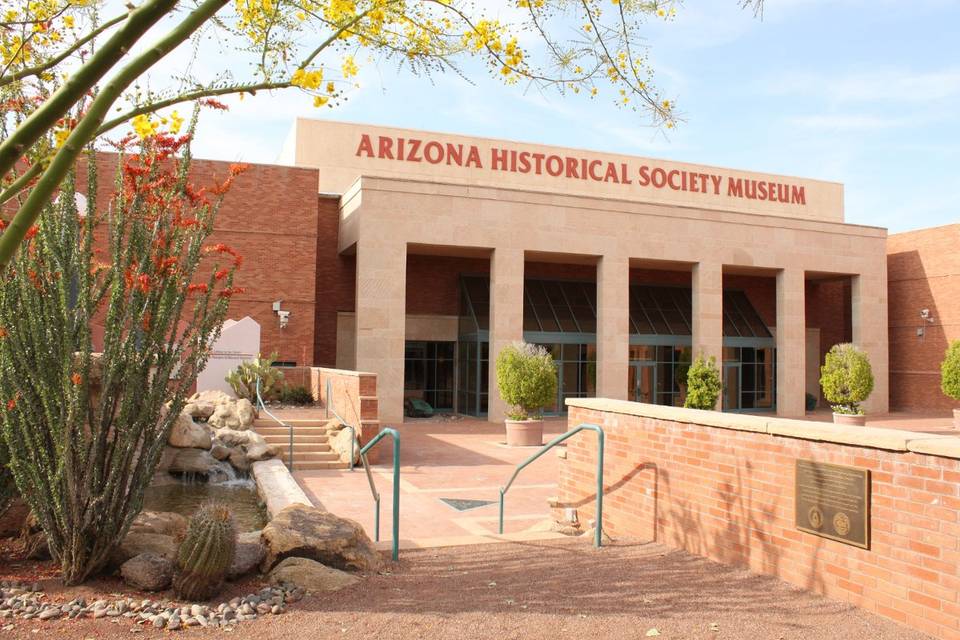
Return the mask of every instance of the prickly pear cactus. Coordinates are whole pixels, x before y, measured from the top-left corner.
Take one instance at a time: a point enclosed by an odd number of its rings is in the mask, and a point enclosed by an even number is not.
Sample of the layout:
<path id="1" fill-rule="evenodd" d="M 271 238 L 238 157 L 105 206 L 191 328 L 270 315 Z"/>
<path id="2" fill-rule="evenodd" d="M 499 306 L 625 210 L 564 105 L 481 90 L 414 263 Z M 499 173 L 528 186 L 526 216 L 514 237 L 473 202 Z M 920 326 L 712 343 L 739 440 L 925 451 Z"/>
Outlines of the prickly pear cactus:
<path id="1" fill-rule="evenodd" d="M 200 508 L 190 520 L 187 531 L 178 551 L 177 558 L 177 573 L 174 579 L 173 586 L 179 598 L 193 601 L 210 599 L 219 592 L 235 556 L 237 540 L 237 532 L 233 517 L 226 505 L 217 503 L 207 503 Z"/>

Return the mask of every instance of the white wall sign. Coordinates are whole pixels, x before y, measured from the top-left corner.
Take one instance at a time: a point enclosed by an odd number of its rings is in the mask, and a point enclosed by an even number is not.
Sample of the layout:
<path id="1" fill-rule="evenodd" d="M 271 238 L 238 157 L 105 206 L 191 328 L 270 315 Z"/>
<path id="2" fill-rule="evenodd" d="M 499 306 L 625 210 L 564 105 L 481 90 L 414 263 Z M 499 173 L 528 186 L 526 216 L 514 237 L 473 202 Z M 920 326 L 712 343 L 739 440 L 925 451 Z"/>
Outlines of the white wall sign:
<path id="1" fill-rule="evenodd" d="M 228 320 L 224 323 L 220 338 L 214 343 L 211 355 L 204 370 L 197 377 L 197 391 L 218 390 L 234 395 L 224 377 L 241 363 L 256 358 L 260 351 L 260 325 L 248 316 L 238 321 Z"/>

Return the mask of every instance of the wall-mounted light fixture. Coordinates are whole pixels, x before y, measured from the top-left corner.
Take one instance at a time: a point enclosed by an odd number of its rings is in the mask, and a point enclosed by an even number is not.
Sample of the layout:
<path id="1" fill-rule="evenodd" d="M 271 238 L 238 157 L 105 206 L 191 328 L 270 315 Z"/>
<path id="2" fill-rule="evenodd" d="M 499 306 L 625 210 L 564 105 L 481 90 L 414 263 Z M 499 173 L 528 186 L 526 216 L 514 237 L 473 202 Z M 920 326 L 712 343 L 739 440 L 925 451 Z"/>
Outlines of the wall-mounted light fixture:
<path id="1" fill-rule="evenodd" d="M 282 300 L 278 300 L 272 303 L 272 311 L 278 316 L 280 328 L 284 330 L 288 325 L 291 312 L 288 310 L 282 310 L 281 308 Z"/>

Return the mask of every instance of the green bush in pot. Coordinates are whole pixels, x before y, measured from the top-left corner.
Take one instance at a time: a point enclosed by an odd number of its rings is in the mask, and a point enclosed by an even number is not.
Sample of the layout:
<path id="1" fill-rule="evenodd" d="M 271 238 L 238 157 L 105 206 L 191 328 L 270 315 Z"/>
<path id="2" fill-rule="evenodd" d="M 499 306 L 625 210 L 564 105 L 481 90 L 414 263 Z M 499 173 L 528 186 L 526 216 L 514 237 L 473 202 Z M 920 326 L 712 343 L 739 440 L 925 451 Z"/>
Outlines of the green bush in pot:
<path id="1" fill-rule="evenodd" d="M 512 420 L 541 419 L 544 409 L 555 401 L 557 393 L 557 379 L 556 366 L 550 353 L 544 347 L 523 342 L 517 342 L 501 350 L 496 360 L 496 375 L 498 388 L 503 399 L 511 408 L 507 413 L 508 418 Z"/>
<path id="2" fill-rule="evenodd" d="M 825 397 L 832 407 L 835 414 L 846 415 L 864 415 L 859 404 L 868 398 L 874 387 L 874 379 L 868 356 L 860 349 L 851 343 L 835 344 L 826 355 L 825 363 L 821 368 L 820 382 Z"/>

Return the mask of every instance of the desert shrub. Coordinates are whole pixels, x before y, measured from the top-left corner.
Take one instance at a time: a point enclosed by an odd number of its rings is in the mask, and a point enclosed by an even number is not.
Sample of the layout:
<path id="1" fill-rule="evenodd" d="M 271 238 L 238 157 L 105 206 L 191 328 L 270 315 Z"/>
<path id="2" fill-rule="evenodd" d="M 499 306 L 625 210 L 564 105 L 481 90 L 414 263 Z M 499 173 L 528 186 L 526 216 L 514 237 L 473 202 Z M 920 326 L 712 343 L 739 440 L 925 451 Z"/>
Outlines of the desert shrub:
<path id="1" fill-rule="evenodd" d="M 282 390 L 280 396 L 281 401 L 286 404 L 303 405 L 307 405 L 315 403 L 311 391 L 302 385 L 285 386 Z"/>
<path id="2" fill-rule="evenodd" d="M 184 538 L 179 547 L 176 560 L 176 573 L 173 583 L 173 587 L 179 598 L 192 601 L 207 600 L 219 593 L 235 556 L 237 543 L 237 532 L 234 520 L 227 506 L 219 503 L 206 503 L 191 518 Z"/>
<path id="3" fill-rule="evenodd" d="M 141 509 L 144 490 L 151 478 L 172 427 L 223 324 L 239 259 L 226 244 L 208 244 L 220 195 L 205 196 L 186 182 L 190 159 L 186 145 L 190 137 L 148 136 L 137 150 L 121 145 L 114 193 L 106 211 L 97 209 L 98 175 L 92 150 L 87 162 L 86 203 L 81 210 L 74 175 L 65 182 L 57 199 L 48 205 L 0 281 L 0 428 L 19 492 L 36 516 L 67 584 L 76 584 L 103 566 Z M 93 322 L 103 325 L 102 353 L 93 354 Z M 232 178 L 214 189 L 222 195 Z"/>
<path id="4" fill-rule="evenodd" d="M 225 380 L 231 387 L 238 398 L 246 398 L 256 405 L 257 393 L 257 380 L 260 379 L 260 393 L 263 400 L 271 399 L 280 392 L 280 385 L 283 380 L 283 372 L 272 366 L 277 357 L 277 353 L 275 352 L 266 358 L 259 356 L 252 360 L 243 362 L 226 376 Z"/>
<path id="5" fill-rule="evenodd" d="M 945 357 L 941 364 L 941 388 L 944 394 L 955 400 L 960 400 L 960 340 L 954 340 L 950 344 L 945 353 Z"/>
<path id="6" fill-rule="evenodd" d="M 687 393 L 684 406 L 688 408 L 711 410 L 715 408 L 718 399 L 722 390 L 722 384 L 720 372 L 717 366 L 715 357 L 711 356 L 707 361 L 700 354 L 688 368 L 687 379 Z"/>
<path id="7" fill-rule="evenodd" d="M 859 404 L 868 398 L 873 389 L 874 379 L 868 357 L 861 349 L 850 343 L 834 345 L 826 355 L 825 363 L 821 368 L 820 383 L 826 399 L 836 413 L 858 415 L 863 413 Z"/>
<path id="8" fill-rule="evenodd" d="M 543 408 L 555 401 L 557 392 L 557 372 L 552 357 L 546 349 L 540 346 L 521 342 L 517 342 L 501 350 L 496 361 L 496 379 L 501 396 L 511 408 L 508 412 L 509 419 L 520 420 L 542 417 Z"/>

